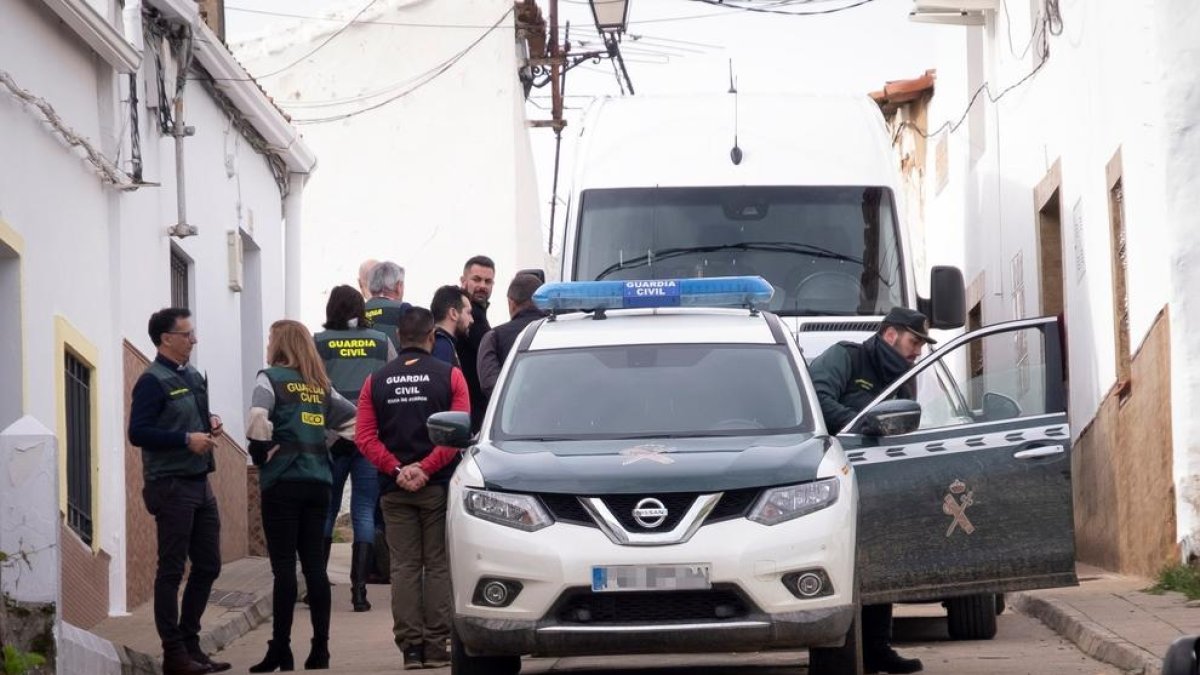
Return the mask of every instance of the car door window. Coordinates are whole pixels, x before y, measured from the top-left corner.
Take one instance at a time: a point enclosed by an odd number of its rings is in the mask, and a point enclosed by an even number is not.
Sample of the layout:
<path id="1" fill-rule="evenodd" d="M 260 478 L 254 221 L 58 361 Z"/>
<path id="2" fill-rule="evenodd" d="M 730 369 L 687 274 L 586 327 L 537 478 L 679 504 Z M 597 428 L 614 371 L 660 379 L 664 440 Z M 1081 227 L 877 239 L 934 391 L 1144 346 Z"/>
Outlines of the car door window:
<path id="1" fill-rule="evenodd" d="M 985 336 L 959 345 L 946 352 L 937 352 L 937 362 L 924 367 L 916 376 L 917 401 L 922 405 L 921 429 L 936 429 L 976 423 L 1037 416 L 1053 412 L 1047 408 L 1045 378 L 1045 335 L 1038 327 L 1031 327 Z"/>

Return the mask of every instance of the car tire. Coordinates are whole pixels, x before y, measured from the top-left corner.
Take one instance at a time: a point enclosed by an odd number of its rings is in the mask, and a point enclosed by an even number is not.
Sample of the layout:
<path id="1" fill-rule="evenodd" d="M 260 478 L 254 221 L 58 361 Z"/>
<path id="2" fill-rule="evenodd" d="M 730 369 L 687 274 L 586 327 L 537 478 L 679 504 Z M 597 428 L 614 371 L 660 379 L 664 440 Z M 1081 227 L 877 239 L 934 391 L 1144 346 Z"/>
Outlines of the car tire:
<path id="1" fill-rule="evenodd" d="M 837 647 L 809 648 L 808 675 L 863 675 L 864 671 L 862 648 L 861 617 L 861 606 L 856 609 L 853 621 L 847 633 L 843 646 Z"/>
<path id="2" fill-rule="evenodd" d="M 947 610 L 947 625 L 950 638 L 954 640 L 991 640 L 997 632 L 997 607 L 995 594 L 984 594 L 948 599 L 945 603 Z"/>
<path id="3" fill-rule="evenodd" d="M 519 675 L 521 668 L 521 661 L 520 656 L 473 656 L 468 654 L 464 646 L 455 633 L 451 635 L 451 675 Z"/>
<path id="4" fill-rule="evenodd" d="M 1003 614 L 1006 608 L 1006 599 L 1005 594 L 1001 593 L 995 595 L 996 605 L 996 615 L 998 616 Z"/>

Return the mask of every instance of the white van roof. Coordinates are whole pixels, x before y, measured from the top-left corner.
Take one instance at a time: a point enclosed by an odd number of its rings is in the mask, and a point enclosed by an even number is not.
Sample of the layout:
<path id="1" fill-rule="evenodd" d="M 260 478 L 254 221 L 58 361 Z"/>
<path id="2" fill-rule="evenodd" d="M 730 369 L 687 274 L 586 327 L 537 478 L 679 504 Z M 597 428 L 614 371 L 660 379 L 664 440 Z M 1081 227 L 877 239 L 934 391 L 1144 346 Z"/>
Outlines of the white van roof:
<path id="1" fill-rule="evenodd" d="M 734 139 L 734 95 L 720 95 L 605 97 L 594 102 L 580 129 L 581 143 L 573 187 L 576 192 L 592 188 L 755 185 L 886 186 L 898 193 L 888 133 L 877 105 L 867 96 L 741 94 L 738 98 L 738 143 L 744 154 L 740 166 L 729 158 Z"/>

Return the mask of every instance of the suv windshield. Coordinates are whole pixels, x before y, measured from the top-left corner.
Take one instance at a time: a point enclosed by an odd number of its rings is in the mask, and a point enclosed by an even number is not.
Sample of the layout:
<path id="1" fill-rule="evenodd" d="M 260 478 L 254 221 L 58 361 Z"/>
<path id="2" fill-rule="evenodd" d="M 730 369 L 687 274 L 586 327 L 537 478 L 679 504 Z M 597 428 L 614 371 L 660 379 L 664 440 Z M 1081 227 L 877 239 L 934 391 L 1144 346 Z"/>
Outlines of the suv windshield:
<path id="1" fill-rule="evenodd" d="M 671 437 L 774 434 L 812 430 L 797 373 L 786 348 L 778 345 L 724 345 L 670 344 L 583 348 L 527 352 L 517 355 L 494 418 L 493 437 L 499 440 L 637 439 Z"/>
<path id="2" fill-rule="evenodd" d="M 749 275 L 761 275 L 776 288 L 770 309 L 781 315 L 880 315 L 905 302 L 892 191 L 879 187 L 803 187 L 630 188 L 586 190 L 581 195 L 575 279 L 657 279 Z"/>

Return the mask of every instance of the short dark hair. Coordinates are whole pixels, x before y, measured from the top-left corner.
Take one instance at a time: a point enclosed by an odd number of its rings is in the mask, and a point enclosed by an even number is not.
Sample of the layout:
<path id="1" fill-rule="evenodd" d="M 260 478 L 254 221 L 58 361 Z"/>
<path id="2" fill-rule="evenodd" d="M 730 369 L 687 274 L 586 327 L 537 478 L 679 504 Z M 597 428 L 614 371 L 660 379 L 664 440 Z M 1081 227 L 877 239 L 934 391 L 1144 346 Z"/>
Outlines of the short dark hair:
<path id="1" fill-rule="evenodd" d="M 365 303 L 359 290 L 347 285 L 338 285 L 331 290 L 326 307 L 326 320 L 322 327 L 331 330 L 344 330 L 348 328 L 351 319 L 357 319 L 357 324 L 361 329 L 368 326 L 365 315 Z"/>
<path id="2" fill-rule="evenodd" d="M 178 320 L 191 317 L 191 312 L 188 308 L 170 307 L 159 310 L 151 315 L 148 324 L 148 333 L 154 346 L 157 347 L 161 345 L 162 335 L 173 330 Z"/>
<path id="3" fill-rule="evenodd" d="M 450 285 L 445 285 L 436 290 L 431 302 L 430 309 L 435 322 L 441 322 L 447 317 L 450 310 L 462 307 L 461 299 L 470 297 L 460 286 Z"/>
<path id="4" fill-rule="evenodd" d="M 522 273 L 515 276 L 509 286 L 507 293 L 507 298 L 519 306 L 531 303 L 535 292 L 544 283 L 537 276 L 527 273 Z"/>
<path id="5" fill-rule="evenodd" d="M 397 328 L 397 336 L 401 347 L 413 347 L 422 346 L 434 330 L 435 323 L 431 312 L 424 307 L 413 306 L 400 318 Z"/>
<path id="6" fill-rule="evenodd" d="M 489 257 L 482 255 L 476 255 L 467 260 L 463 269 L 464 273 L 469 270 L 473 266 L 480 266 L 495 270 L 495 265 L 493 260 Z"/>

